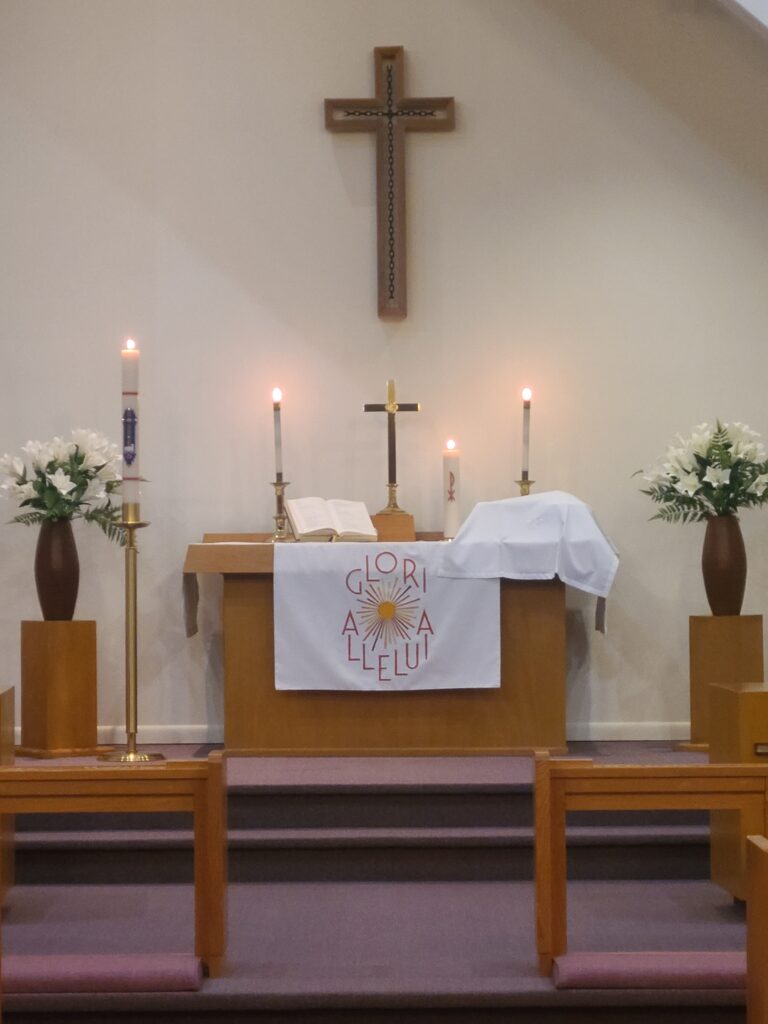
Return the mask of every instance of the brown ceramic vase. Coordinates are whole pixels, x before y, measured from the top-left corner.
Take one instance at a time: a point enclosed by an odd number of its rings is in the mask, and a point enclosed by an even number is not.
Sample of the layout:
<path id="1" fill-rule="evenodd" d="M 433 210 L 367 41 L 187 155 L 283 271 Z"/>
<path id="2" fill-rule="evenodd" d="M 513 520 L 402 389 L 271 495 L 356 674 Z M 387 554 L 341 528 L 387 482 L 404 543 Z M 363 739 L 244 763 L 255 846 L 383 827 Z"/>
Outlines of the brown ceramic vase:
<path id="1" fill-rule="evenodd" d="M 707 598 L 713 615 L 740 615 L 745 589 L 747 571 L 746 552 L 738 518 L 734 514 L 708 518 L 702 554 L 702 570 Z"/>
<path id="2" fill-rule="evenodd" d="M 35 556 L 34 570 L 38 597 L 44 620 L 72 620 L 77 599 L 79 584 L 79 559 L 70 520 L 41 522 Z"/>

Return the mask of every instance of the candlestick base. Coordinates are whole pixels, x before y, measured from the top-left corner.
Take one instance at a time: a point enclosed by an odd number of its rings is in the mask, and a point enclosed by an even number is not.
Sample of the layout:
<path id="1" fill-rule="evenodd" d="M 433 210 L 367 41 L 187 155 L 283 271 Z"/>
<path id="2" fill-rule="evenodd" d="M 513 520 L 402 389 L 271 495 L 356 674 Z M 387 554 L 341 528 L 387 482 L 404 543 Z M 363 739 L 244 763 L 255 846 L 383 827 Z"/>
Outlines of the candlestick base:
<path id="1" fill-rule="evenodd" d="M 536 482 L 528 479 L 522 479 L 515 481 L 520 489 L 521 496 L 528 496 L 530 493 L 531 486 Z"/>
<path id="2" fill-rule="evenodd" d="M 276 506 L 276 513 L 273 518 L 275 522 L 275 531 L 270 539 L 271 543 L 289 543 L 295 541 L 284 507 L 284 499 L 285 489 L 290 482 L 280 480 L 278 481 L 273 481 L 272 485 L 275 490 Z"/>
<path id="3" fill-rule="evenodd" d="M 102 754 L 98 756 L 98 760 L 106 762 L 129 764 L 142 764 L 157 761 L 165 760 L 165 756 L 159 752 L 142 752 L 127 750 L 121 751 L 114 751 Z"/>
<path id="4" fill-rule="evenodd" d="M 289 525 L 285 514 L 273 516 L 275 523 L 275 531 L 270 540 L 271 543 L 291 543 L 295 542 L 295 538 Z"/>
<path id="5" fill-rule="evenodd" d="M 396 493 L 398 485 L 395 483 L 387 483 L 388 497 L 388 505 L 377 514 L 379 515 L 408 515 L 405 511 L 398 506 L 396 498 Z"/>

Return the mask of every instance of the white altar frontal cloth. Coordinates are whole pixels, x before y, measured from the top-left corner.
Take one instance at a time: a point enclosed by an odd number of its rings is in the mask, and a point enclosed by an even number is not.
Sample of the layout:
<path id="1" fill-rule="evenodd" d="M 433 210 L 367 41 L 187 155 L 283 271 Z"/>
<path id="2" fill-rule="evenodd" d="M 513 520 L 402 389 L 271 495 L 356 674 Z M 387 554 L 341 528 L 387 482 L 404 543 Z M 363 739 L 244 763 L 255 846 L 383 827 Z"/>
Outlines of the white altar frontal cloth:
<path id="1" fill-rule="evenodd" d="M 275 685 L 278 690 L 334 690 L 389 691 L 498 687 L 500 683 L 500 616 L 498 579 L 442 579 L 437 572 L 446 544 L 437 542 L 381 543 L 307 543 L 274 545 L 274 570 Z"/>
<path id="2" fill-rule="evenodd" d="M 537 494 L 477 504 L 452 542 L 444 547 L 439 571 L 441 575 L 453 578 L 501 578 L 525 580 L 540 580 L 558 577 L 565 584 L 602 598 L 607 597 L 618 568 L 619 559 L 616 549 L 599 527 L 591 510 L 584 502 L 565 492 L 553 491 Z"/>

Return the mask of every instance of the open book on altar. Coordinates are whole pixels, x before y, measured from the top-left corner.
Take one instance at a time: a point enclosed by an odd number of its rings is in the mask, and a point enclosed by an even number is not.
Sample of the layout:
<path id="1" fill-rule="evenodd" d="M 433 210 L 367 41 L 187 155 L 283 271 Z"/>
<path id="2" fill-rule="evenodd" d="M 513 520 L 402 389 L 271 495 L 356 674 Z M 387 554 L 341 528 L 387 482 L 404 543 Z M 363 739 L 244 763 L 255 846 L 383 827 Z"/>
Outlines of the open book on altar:
<path id="1" fill-rule="evenodd" d="M 297 499 L 286 499 L 285 509 L 296 539 L 300 541 L 377 541 L 377 531 L 363 502 L 340 499 L 326 499 L 315 497 Z"/>

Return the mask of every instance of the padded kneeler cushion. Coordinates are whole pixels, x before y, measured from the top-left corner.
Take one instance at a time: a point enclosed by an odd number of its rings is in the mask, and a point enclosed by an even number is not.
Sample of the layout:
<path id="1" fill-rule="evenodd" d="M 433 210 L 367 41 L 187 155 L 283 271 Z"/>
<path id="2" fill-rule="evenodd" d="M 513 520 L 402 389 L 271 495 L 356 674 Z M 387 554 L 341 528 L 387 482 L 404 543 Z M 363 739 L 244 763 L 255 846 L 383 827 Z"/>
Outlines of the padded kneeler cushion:
<path id="1" fill-rule="evenodd" d="M 135 954 L 96 955 L 81 954 L 77 955 L 9 955 L 2 959 L 2 993 L 80 993 L 197 991 L 202 983 L 202 971 L 199 959 L 187 954 Z"/>
<path id="2" fill-rule="evenodd" d="M 746 954 L 742 952 L 693 952 L 594 952 L 565 954 L 555 959 L 553 978 L 556 989 L 746 989 Z"/>

